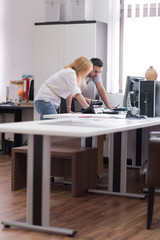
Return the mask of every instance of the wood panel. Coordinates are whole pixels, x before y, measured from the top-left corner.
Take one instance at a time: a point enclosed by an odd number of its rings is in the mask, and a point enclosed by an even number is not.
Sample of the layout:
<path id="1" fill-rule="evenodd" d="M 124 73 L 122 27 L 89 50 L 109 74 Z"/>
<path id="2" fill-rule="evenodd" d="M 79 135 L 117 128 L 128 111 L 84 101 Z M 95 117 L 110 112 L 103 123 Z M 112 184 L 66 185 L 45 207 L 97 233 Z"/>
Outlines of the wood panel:
<path id="1" fill-rule="evenodd" d="M 89 188 L 96 188 L 97 184 L 97 170 L 98 152 L 98 148 L 76 147 L 78 146 L 54 145 L 52 143 L 51 150 L 51 170 L 50 174 L 54 177 L 61 177 L 68 178 L 72 179 L 72 196 L 76 197 L 84 193 L 86 193 Z M 11 170 L 12 175 L 11 180 L 12 178 L 11 188 L 13 191 L 18 190 L 26 186 L 27 168 L 27 152 L 28 146 L 22 146 L 20 147 L 12 148 L 12 172 Z"/>

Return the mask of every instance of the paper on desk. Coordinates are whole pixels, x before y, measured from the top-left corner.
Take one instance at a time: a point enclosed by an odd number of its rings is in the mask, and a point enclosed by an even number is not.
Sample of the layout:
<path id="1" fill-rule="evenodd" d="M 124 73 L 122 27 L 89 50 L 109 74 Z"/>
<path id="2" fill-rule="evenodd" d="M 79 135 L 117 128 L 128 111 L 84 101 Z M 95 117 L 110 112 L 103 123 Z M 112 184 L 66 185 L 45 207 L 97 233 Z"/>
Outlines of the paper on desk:
<path id="1" fill-rule="evenodd" d="M 69 126 L 90 127 L 108 127 L 112 126 L 112 128 L 117 126 L 117 117 L 113 116 L 115 117 L 110 116 L 108 117 L 99 117 L 96 115 L 88 116 L 90 115 L 83 116 L 85 115 L 82 115 L 75 118 L 66 118 L 57 120 L 55 119 L 54 121 L 42 122 L 42 124 L 57 125 Z M 124 118 L 119 118 L 118 121 L 118 125 L 125 125 L 126 123 L 126 121 L 124 121 Z"/>

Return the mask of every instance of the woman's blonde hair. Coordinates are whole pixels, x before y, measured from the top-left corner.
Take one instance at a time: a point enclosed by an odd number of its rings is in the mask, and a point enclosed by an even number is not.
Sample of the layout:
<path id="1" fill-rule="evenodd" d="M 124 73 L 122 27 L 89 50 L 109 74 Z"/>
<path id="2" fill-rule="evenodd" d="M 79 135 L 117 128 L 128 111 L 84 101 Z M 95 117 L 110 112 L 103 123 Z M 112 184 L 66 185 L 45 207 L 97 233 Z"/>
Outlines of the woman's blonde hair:
<path id="1" fill-rule="evenodd" d="M 84 74 L 86 74 L 92 69 L 93 65 L 91 61 L 85 57 L 83 56 L 80 57 L 76 59 L 71 63 L 70 64 L 65 66 L 64 68 L 68 68 L 69 67 L 73 69 L 73 71 L 74 69 L 77 75 L 77 79 L 79 82 L 79 78 L 78 78 L 80 74 L 86 75 Z M 81 84 L 85 85 L 85 79 L 83 79 L 83 83 Z"/>

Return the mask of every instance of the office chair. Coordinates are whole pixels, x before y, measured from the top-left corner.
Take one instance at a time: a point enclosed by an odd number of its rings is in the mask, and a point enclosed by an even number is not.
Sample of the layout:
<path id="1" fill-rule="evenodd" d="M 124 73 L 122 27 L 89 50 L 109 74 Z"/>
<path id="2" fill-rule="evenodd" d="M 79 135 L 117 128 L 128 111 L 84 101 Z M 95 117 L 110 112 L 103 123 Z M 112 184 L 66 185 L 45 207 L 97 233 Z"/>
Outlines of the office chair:
<path id="1" fill-rule="evenodd" d="M 140 170 L 140 173 L 142 177 L 143 185 L 144 186 L 148 188 L 148 203 L 147 222 L 147 229 L 150 229 L 152 221 L 152 217 L 153 213 L 154 202 L 155 188 L 156 188 L 160 187 L 160 132 L 156 131 L 158 132 L 151 132 L 150 135 L 148 147 L 148 161 L 145 162 L 142 166 Z"/>

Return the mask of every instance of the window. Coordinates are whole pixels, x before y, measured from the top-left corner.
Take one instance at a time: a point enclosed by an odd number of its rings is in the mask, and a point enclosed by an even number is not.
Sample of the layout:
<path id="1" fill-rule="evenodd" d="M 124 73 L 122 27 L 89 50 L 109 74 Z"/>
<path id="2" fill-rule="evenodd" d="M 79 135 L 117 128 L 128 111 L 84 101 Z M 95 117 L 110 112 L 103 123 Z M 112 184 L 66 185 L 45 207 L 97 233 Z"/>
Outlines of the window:
<path id="1" fill-rule="evenodd" d="M 121 35 L 123 31 L 123 34 L 121 46 L 121 51 L 120 66 L 121 72 L 120 91 L 123 91 L 125 86 L 127 75 L 136 76 L 140 76 L 144 77 L 145 72 L 151 65 L 155 68 L 159 74 L 159 80 L 160 78 L 160 18 L 160 0 L 139 0 L 136 2 L 132 0 L 122 0 L 121 16 L 123 21 L 121 29 Z"/>

